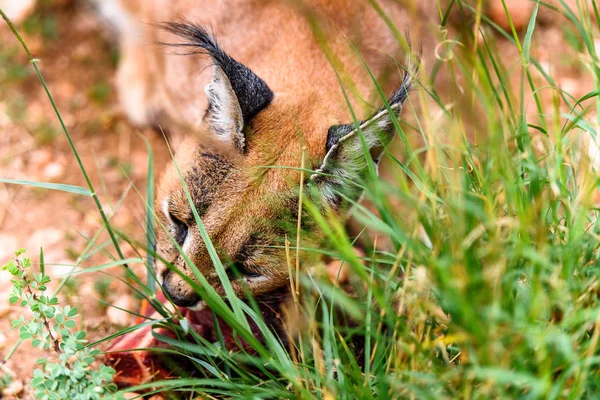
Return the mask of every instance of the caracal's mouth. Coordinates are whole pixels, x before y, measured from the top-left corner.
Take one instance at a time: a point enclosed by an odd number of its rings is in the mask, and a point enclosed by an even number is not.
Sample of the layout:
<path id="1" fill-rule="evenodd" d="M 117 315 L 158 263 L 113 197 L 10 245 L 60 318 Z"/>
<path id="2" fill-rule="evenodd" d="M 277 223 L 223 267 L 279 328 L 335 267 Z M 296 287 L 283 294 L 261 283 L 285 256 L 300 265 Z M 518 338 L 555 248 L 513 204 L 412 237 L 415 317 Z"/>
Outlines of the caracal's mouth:
<path id="1" fill-rule="evenodd" d="M 237 272 L 232 268 L 226 268 L 227 276 L 233 287 L 234 291 L 239 296 L 247 290 L 251 292 L 253 287 L 264 284 L 268 279 L 269 277 L 248 271 L 242 268 L 236 266 Z M 219 296 L 224 297 L 226 296 L 225 290 L 218 276 L 214 274 L 208 280 L 211 285 L 216 291 Z M 203 300 L 199 300 L 196 304 L 185 307 L 193 311 L 200 311 L 206 308 L 208 304 Z"/>

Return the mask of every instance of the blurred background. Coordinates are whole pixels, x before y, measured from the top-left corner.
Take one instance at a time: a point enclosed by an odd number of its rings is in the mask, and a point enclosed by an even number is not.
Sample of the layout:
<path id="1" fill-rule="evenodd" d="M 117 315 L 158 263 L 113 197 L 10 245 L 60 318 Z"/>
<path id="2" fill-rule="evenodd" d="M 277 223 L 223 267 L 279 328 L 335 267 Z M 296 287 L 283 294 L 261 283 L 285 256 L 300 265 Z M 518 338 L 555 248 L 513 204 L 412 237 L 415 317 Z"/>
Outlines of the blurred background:
<path id="1" fill-rule="evenodd" d="M 96 13 L 93 4 L 83 0 L 0 0 L 0 5 L 14 21 L 33 55 L 40 60 L 39 66 L 57 106 L 91 176 L 114 226 L 131 237 L 143 241 L 145 209 L 140 197 L 144 192 L 149 154 L 140 134 L 150 141 L 154 154 L 155 171 L 161 171 L 169 156 L 162 133 L 151 129 L 139 130 L 130 124 L 120 110 L 115 91 L 114 76 L 119 60 L 116 31 Z M 23 49 L 3 21 L 0 25 L 0 178 L 62 183 L 85 186 L 85 182 L 42 86 Z M 101 223 L 92 199 L 67 193 L 0 183 L 0 262 L 8 260 L 17 248 L 26 248 L 34 257 L 44 246 L 45 260 L 52 274 L 66 274 L 73 266 L 106 259 L 105 248 L 109 247 L 106 235 L 99 232 Z M 518 85 L 521 60 L 518 50 L 501 32 L 512 38 L 511 27 L 505 13 L 505 4 L 511 15 L 516 33 L 523 35 L 535 3 L 523 0 L 468 2 L 495 23 L 496 27 L 462 10 L 458 3 L 447 16 L 442 13 L 450 2 L 430 0 L 398 0 L 413 12 L 422 36 L 412 40 L 424 43 L 425 62 L 423 80 L 439 90 L 441 98 L 451 98 L 463 111 L 465 129 L 469 138 L 476 142 L 479 130 L 486 128 L 480 124 L 478 105 L 469 98 L 460 103 L 461 79 L 447 81 L 448 71 L 435 75 L 433 81 L 427 82 L 432 69 L 451 63 L 456 54 L 478 44 L 471 37 L 480 29 L 490 33 L 486 38 L 502 57 L 511 81 Z M 578 98 L 594 88 L 592 74 L 586 74 L 584 45 L 575 28 L 563 14 L 551 10 L 560 3 L 552 0 L 549 7 L 540 8 L 531 52 L 559 88 Z M 134 316 L 114 308 L 102 306 L 99 299 L 129 310 L 136 308 L 136 300 L 122 282 L 99 274 L 72 278 L 62 293 L 83 311 L 85 328 L 98 337 L 115 328 L 132 324 Z M 17 310 L 7 305 L 10 275 L 0 270 L 0 354 L 14 338 L 7 318 Z M 20 348 L 20 356 L 12 358 L 7 365 L 19 375 L 29 376 L 36 358 L 27 348 Z M 431 125 L 443 132 L 443 121 L 438 115 L 439 109 L 432 100 L 427 107 Z M 99 248 L 81 258 L 82 250 L 97 233 Z M 559 113 L 564 106 L 552 104 L 553 96 L 542 91 L 539 98 Z M 567 4 L 576 9 L 581 2 L 567 0 Z M 525 105 L 534 112 L 535 104 L 532 99 Z M 120 275 L 116 267 L 104 272 Z M 126 248 L 127 256 L 136 255 L 132 248 Z M 596 38 L 595 47 L 600 52 L 600 43 Z"/>
<path id="2" fill-rule="evenodd" d="M 39 67 L 88 172 L 91 176 L 113 225 L 133 238 L 143 240 L 145 211 L 140 196 L 144 194 L 148 162 L 148 152 L 140 134 L 150 141 L 156 153 L 153 161 L 159 171 L 169 157 L 162 134 L 149 130 L 140 130 L 131 126 L 121 113 L 114 89 L 114 74 L 119 57 L 115 33 L 109 25 L 97 16 L 93 8 L 84 1 L 60 0 L 41 1 L 11 0 L 0 4 L 7 13 L 12 12 L 16 25 L 34 56 L 40 59 Z M 21 45 L 2 20 L 0 24 L 0 177 L 21 180 L 63 183 L 87 187 L 82 174 L 45 92 Z M 0 183 L 0 260 L 5 263 L 18 248 L 25 248 L 36 260 L 42 245 L 49 272 L 56 277 L 70 272 L 74 265 L 85 265 L 94 261 L 104 263 L 110 259 L 104 251 L 108 237 L 100 231 L 101 221 L 92 198 L 58 191 Z M 90 330 L 96 338 L 119 327 L 131 325 L 135 319 L 134 315 L 100 304 L 98 299 L 132 311 L 138 308 L 137 301 L 129 292 L 126 285 L 110 275 L 122 276 L 118 267 L 108 269 L 103 273 L 68 279 L 63 295 L 82 312 L 83 327 Z M 5 354 L 18 336 L 18 332 L 11 331 L 9 320 L 22 310 L 7 303 L 11 276 L 5 271 L 0 271 L 0 354 Z M 30 376 L 40 352 L 22 345 L 6 366 L 24 378 Z M 84 255 L 83 250 L 97 233 L 96 249 Z M 129 248 L 126 252 L 130 257 L 135 253 Z M 138 196 L 133 185 L 143 193 Z"/>

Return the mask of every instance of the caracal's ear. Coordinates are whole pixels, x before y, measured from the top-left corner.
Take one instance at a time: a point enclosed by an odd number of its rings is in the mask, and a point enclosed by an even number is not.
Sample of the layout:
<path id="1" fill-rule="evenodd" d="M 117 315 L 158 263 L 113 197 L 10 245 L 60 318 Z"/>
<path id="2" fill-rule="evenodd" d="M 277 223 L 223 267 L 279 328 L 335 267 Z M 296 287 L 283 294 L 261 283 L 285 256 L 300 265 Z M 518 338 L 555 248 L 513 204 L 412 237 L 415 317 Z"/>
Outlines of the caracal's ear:
<path id="1" fill-rule="evenodd" d="M 392 139 L 396 130 L 391 117 L 391 113 L 398 117 L 413 85 L 414 68 L 410 68 L 405 72 L 400 86 L 387 100 L 390 110 L 384 105 L 372 116 L 364 121 L 359 121 L 358 128 L 354 123 L 343 125 L 335 125 L 329 128 L 326 145 L 326 155 L 321 165 L 311 177 L 308 184 L 313 186 L 316 190 L 313 195 L 319 196 L 321 201 L 336 209 L 340 209 L 349 200 L 353 201 L 358 199 L 361 194 L 360 186 L 353 184 L 362 182 L 367 175 L 368 167 L 368 162 L 359 131 L 362 132 L 366 147 L 376 167 L 382 157 L 385 147 Z"/>
<path id="2" fill-rule="evenodd" d="M 205 89 L 209 104 L 205 118 L 212 131 L 220 140 L 230 143 L 241 152 L 245 152 L 245 145 L 244 126 L 260 111 L 270 104 L 273 98 L 273 94 L 267 84 L 249 69 L 232 58 L 221 49 L 213 36 L 203 28 L 192 23 L 183 22 L 165 24 L 161 27 L 185 40 L 173 45 L 190 49 L 186 54 L 202 53 L 210 56 L 213 62 L 213 80 Z"/>

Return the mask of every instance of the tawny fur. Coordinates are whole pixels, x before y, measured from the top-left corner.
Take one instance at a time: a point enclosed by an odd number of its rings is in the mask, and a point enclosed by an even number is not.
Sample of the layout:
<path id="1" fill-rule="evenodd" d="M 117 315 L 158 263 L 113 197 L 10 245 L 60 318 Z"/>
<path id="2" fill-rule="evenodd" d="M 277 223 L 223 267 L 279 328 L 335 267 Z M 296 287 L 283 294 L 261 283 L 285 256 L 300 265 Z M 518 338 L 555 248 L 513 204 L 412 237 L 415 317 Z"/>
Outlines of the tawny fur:
<path id="1" fill-rule="evenodd" d="M 260 274 L 260 279 L 248 279 L 245 283 L 255 296 L 287 285 L 288 267 L 285 251 L 272 246 L 282 246 L 285 234 L 280 225 L 293 222 L 300 174 L 298 170 L 266 167 L 300 167 L 303 153 L 306 168 L 316 170 L 325 157 L 328 127 L 354 121 L 340 85 L 341 81 L 358 118 L 365 118 L 377 111 L 382 102 L 360 56 L 364 59 L 375 77 L 389 76 L 388 92 L 399 84 L 402 71 L 392 57 L 403 59 L 398 40 L 367 0 L 317 0 L 301 1 L 239 0 L 216 1 L 198 0 L 113 1 L 127 14 L 121 48 L 123 56 L 118 75 L 118 83 L 121 100 L 132 121 L 139 124 L 159 124 L 177 130 L 187 138 L 177 149 L 177 163 L 189 186 L 204 184 L 196 189 L 198 196 L 210 199 L 210 205 L 202 220 L 224 263 L 242 262 L 246 270 Z M 211 59 L 204 55 L 182 55 L 182 49 L 163 45 L 180 43 L 180 39 L 157 27 L 161 23 L 185 20 L 211 30 L 222 49 L 265 81 L 275 95 L 271 104 L 255 116 L 245 128 L 245 150 L 243 154 L 213 137 L 201 120 L 207 105 L 204 88 L 212 78 Z M 220 294 L 224 293 L 203 241 L 193 219 L 176 167 L 172 163 L 162 178 L 158 191 L 156 209 L 160 221 L 158 229 L 158 253 L 183 274 L 193 279 L 193 274 L 162 228 L 173 226 L 173 216 L 190 226 L 187 241 L 182 243 L 184 251 Z M 178 274 L 168 273 L 166 265 L 159 261 L 156 270 L 158 277 L 182 298 L 194 296 L 193 290 Z M 396 26 L 409 19 L 395 1 L 378 1 L 386 15 Z M 231 282 L 237 294 L 243 294 L 243 281 Z"/>
<path id="2" fill-rule="evenodd" d="M 333 68 L 316 38 L 310 20 L 321 30 L 327 45 L 340 63 L 333 59 L 334 66 L 344 68 L 340 72 L 347 85 L 351 79 L 365 100 L 379 104 L 372 81 L 352 45 L 356 47 L 376 77 L 396 69 L 389 56 L 402 59 L 397 39 L 367 0 L 304 1 L 238 0 L 217 1 L 201 0 L 155 0 L 151 1 L 127 0 L 120 3 L 131 13 L 130 20 L 138 30 L 134 38 L 128 38 L 124 55 L 130 55 L 119 67 L 131 71 L 119 83 L 124 86 L 121 91 L 126 96 L 132 87 L 145 86 L 145 96 L 136 106 L 146 106 L 147 119 L 162 117 L 190 126 L 199 122 L 207 105 L 203 91 L 211 76 L 211 70 L 207 66 L 208 58 L 200 56 L 182 56 L 180 51 L 163 47 L 160 43 L 173 43 L 179 39 L 155 27 L 157 23 L 187 20 L 211 30 L 223 49 L 266 81 L 278 99 L 290 97 L 292 104 L 307 106 L 314 110 L 316 105 L 325 108 L 320 116 L 302 122 L 304 131 L 314 133 L 314 138 L 323 139 L 318 130 L 339 123 L 346 123 L 352 120 Z M 400 27 L 408 20 L 407 13 L 395 1 L 380 2 L 387 16 Z M 356 99 L 350 84 L 347 88 L 353 104 L 361 114 L 373 112 Z M 130 57 L 135 67 L 127 68 Z"/>

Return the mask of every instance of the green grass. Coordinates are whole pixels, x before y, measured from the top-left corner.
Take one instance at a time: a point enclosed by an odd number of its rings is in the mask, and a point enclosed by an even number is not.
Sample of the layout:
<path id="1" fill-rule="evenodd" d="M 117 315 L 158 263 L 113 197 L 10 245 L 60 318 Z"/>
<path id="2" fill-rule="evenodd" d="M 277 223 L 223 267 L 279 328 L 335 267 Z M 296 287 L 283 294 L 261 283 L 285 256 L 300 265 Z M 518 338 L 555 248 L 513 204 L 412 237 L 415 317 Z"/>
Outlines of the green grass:
<path id="1" fill-rule="evenodd" d="M 302 326 L 289 350 L 266 327 L 251 303 L 230 297 L 230 306 L 215 294 L 192 264 L 200 283 L 192 283 L 212 309 L 255 349 L 252 353 L 223 351 L 221 343 L 211 343 L 191 331 L 191 340 L 174 340 L 157 334 L 158 338 L 172 345 L 168 352 L 187 358 L 197 367 L 196 377 L 146 384 L 143 388 L 160 392 L 167 389 L 186 398 L 195 395 L 240 398 L 299 398 L 348 399 L 365 398 L 464 399 L 511 398 L 535 399 L 596 398 L 600 395 L 600 288 L 598 280 L 600 270 L 598 209 L 594 199 L 599 182 L 580 140 L 596 136 L 600 106 L 597 89 L 577 100 L 556 88 L 555 77 L 547 76 L 531 53 L 532 41 L 542 47 L 534 15 L 525 33 L 489 31 L 490 23 L 483 16 L 484 40 L 475 45 L 472 37 L 443 31 L 454 56 L 427 66 L 421 76 L 422 87 L 412 95 L 403 115 L 409 122 L 396 124 L 400 138 L 415 137 L 405 159 L 390 153 L 386 162 L 400 171 L 391 183 L 367 182 L 365 198 L 374 202 L 378 215 L 357 204 L 352 217 L 370 229 L 361 236 L 367 243 L 387 238 L 392 246 L 384 251 L 372 249 L 360 260 L 352 250 L 353 239 L 334 217 L 318 214 L 310 204 L 305 205 L 327 238 L 322 248 L 301 250 L 324 253 L 343 260 L 356 278 L 357 295 L 350 297 L 315 274 L 302 274 L 303 295 L 298 318 Z M 110 228 L 109 218 L 102 214 L 104 223 L 77 260 L 77 266 L 100 250 L 112 261 L 86 271 L 99 271 L 109 266 L 149 262 L 154 254 L 151 234 L 144 245 Z M 596 9 L 569 10 L 564 3 L 556 10 L 571 19 L 567 41 L 587 55 L 581 58 L 581 74 L 589 74 L 598 87 L 600 76 L 594 44 L 599 29 Z M 160 309 L 165 319 L 155 323 L 184 336 L 185 326 L 174 322 L 176 317 L 157 303 L 153 294 L 154 279 L 145 284 L 128 269 L 126 282 L 139 297 L 148 299 Z M 519 50 L 520 60 L 506 60 L 496 49 L 499 40 L 511 42 Z M 450 89 L 442 95 L 430 83 L 442 72 Z M 119 246 L 133 246 L 141 257 L 125 261 Z M 249 329 L 248 320 L 260 326 L 264 340 L 256 340 Z M 217 270 L 224 271 L 209 240 L 205 239 Z M 509 71 L 521 78 L 517 88 L 508 84 Z M 153 226 L 153 212 L 147 202 L 148 228 Z M 110 241 L 97 243 L 106 228 Z M 456 1 L 467 13 L 474 12 L 468 4 Z M 445 25 L 447 10 L 440 8 L 440 19 Z M 527 104 L 534 104 L 534 112 L 525 113 Z M 477 132 L 472 144 L 467 137 L 473 130 Z M 111 243 L 117 246 L 117 255 L 112 255 Z M 153 187 L 153 173 L 146 187 Z M 97 196 L 89 180 L 89 190 Z"/>
<path id="2" fill-rule="evenodd" d="M 106 103 L 109 99 L 111 94 L 111 86 L 107 82 L 102 81 L 95 83 L 92 87 L 89 92 L 89 97 L 92 101 L 98 105 L 102 105 Z"/>

